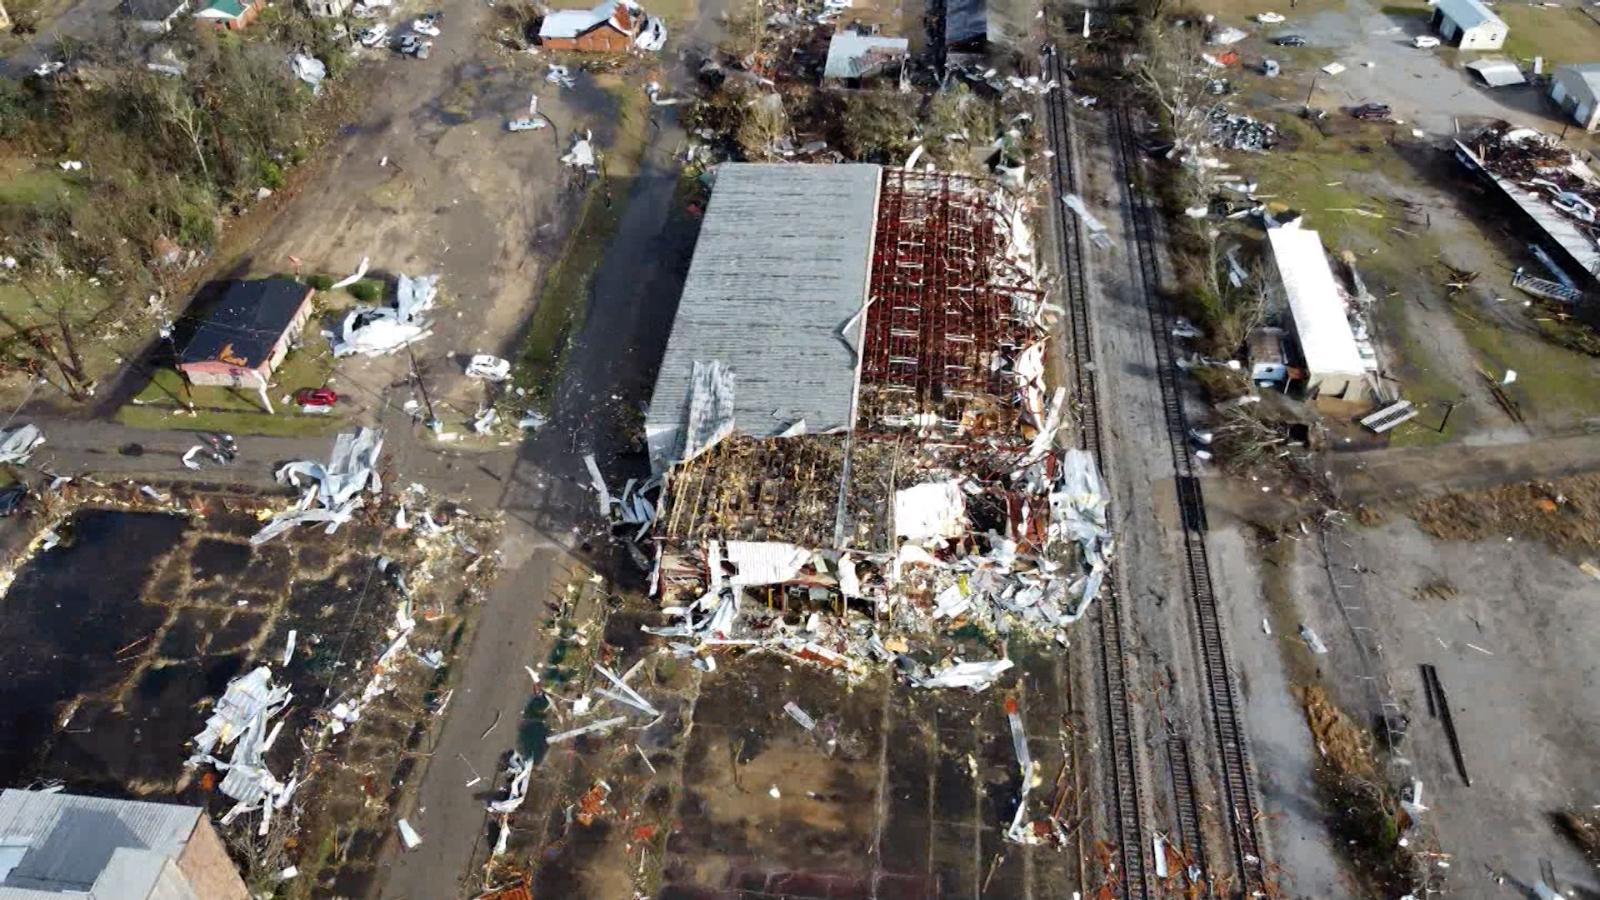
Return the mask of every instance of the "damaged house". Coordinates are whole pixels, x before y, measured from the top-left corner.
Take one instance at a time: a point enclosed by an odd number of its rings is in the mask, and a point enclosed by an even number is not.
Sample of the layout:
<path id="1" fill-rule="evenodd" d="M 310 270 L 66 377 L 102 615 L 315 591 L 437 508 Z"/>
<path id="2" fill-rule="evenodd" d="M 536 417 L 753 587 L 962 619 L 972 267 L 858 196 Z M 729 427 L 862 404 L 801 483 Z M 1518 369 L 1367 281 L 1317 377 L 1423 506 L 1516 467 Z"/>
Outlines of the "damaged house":
<path id="1" fill-rule="evenodd" d="M 655 526 L 655 588 L 682 623 L 657 630 L 685 654 L 721 645 L 759 646 L 853 673 L 904 650 L 904 635 L 925 635 L 958 621 L 1001 633 L 1023 627 L 1059 641 L 1097 594 L 1107 546 L 1103 503 L 1091 456 L 1054 446 L 1066 392 L 1048 393 L 1043 380 L 1047 308 L 1034 275 L 1032 242 L 1023 206 L 990 180 L 862 165 L 725 165 L 719 169 L 647 420 L 650 456 L 667 480 Z M 901 666 L 918 685 L 982 687 L 1010 664 L 1004 660 L 959 663 L 935 674 Z M 821 600 L 844 615 L 819 619 L 799 634 L 760 613 Z"/>
<path id="2" fill-rule="evenodd" d="M 648 17 L 642 8 L 626 0 L 605 0 L 588 9 L 550 11 L 542 20 L 538 34 L 540 44 L 548 49 L 598 53 L 620 53 L 635 48 L 658 51 L 665 40 L 665 28 L 659 19 Z"/>
<path id="3" fill-rule="evenodd" d="M 314 289 L 289 278 L 271 278 L 229 283 L 219 301 L 206 310 L 197 329 L 180 353 L 177 368 L 192 385 L 248 388 L 260 393 L 265 407 L 272 410 L 264 392 L 272 374 L 300 334 L 311 314 Z"/>

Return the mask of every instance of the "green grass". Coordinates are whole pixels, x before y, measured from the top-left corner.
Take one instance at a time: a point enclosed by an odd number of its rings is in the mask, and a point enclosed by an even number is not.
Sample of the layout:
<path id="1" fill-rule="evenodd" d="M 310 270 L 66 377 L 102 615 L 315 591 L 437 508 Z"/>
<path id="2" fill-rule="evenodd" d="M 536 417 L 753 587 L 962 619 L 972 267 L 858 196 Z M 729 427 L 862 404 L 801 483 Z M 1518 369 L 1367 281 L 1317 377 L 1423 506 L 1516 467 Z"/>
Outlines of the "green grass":
<path id="1" fill-rule="evenodd" d="M 1600 416 L 1600 360 L 1556 346 L 1544 340 L 1512 330 L 1458 310 L 1456 317 L 1458 326 L 1477 356 L 1480 364 L 1491 376 L 1500 377 L 1508 368 L 1517 371 L 1517 380 L 1506 388 L 1507 393 L 1517 402 L 1528 419 L 1548 429 L 1561 429 L 1574 426 L 1589 418 Z"/>
<path id="2" fill-rule="evenodd" d="M 6 172 L 0 176 L 0 204 L 33 207 L 63 205 L 74 197 L 82 194 L 82 189 L 61 171 L 40 167 Z"/>
<path id="3" fill-rule="evenodd" d="M 636 172 L 647 137 L 648 102 L 643 93 L 618 82 L 607 87 L 618 102 L 617 134 L 614 146 L 605 150 L 606 181 L 592 182 L 576 224 L 561 253 L 546 274 L 535 309 L 523 339 L 523 346 L 514 363 L 511 385 L 524 389 L 535 408 L 548 413 L 563 368 L 566 353 L 587 309 L 594 274 L 619 226 L 626 204 L 628 186 Z"/>
<path id="4" fill-rule="evenodd" d="M 1497 5 L 1494 11 L 1508 24 L 1509 32 L 1503 51 L 1507 55 L 1526 60 L 1538 56 L 1544 57 L 1546 65 L 1594 62 L 1600 55 L 1600 26 L 1578 7 L 1553 8 L 1505 3 Z"/>
<path id="5" fill-rule="evenodd" d="M 267 393 L 277 412 L 269 415 L 261 407 L 257 395 L 247 390 L 209 386 L 189 387 L 175 369 L 159 368 L 135 398 L 118 411 L 117 418 L 125 424 L 146 428 L 188 430 L 199 429 L 227 431 L 244 434 L 283 436 L 319 435 L 331 432 L 346 421 L 337 411 L 330 414 L 307 414 L 281 399 L 305 387 L 324 386 L 333 368 L 332 358 L 325 354 L 291 351 L 275 374 Z M 183 403 L 192 398 L 196 414 L 189 415 Z"/>
<path id="6" fill-rule="evenodd" d="M 217 411 L 200 411 L 193 415 L 185 415 L 172 408 L 127 405 L 118 410 L 116 417 L 119 422 L 130 427 L 158 430 L 220 431 L 236 434 L 287 437 L 309 437 L 330 434 L 344 422 L 336 416 L 317 416 L 283 413 L 272 417 L 263 412 Z"/>

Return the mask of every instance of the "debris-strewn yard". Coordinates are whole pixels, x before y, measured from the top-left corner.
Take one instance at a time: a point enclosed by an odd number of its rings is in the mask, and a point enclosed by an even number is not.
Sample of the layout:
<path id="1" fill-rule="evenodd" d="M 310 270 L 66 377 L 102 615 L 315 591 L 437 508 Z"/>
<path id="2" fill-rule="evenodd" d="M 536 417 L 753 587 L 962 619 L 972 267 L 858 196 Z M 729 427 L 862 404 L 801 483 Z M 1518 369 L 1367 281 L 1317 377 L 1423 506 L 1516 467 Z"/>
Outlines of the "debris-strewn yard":
<path id="1" fill-rule="evenodd" d="M 373 874 L 376 850 L 391 835 L 393 810 L 418 760 L 410 753 L 449 701 L 451 661 L 468 628 L 477 587 L 493 574 L 492 528 L 422 496 L 408 495 L 413 514 L 432 511 L 433 528 L 395 529 L 393 508 L 375 507 L 330 537 L 310 527 L 253 547 L 249 540 L 279 498 L 178 488 L 103 487 L 75 482 L 52 502 L 65 516 L 51 524 L 36 555 L 22 565 L 5 598 L 0 627 L 17 639 L 0 651 L 0 668 L 12 673 L 0 695 L 0 708 L 10 723 L 0 744 L 0 776 L 8 785 L 59 779 L 70 789 L 199 804 L 221 819 L 233 807 L 220 766 L 184 764 L 207 718 L 232 681 L 264 666 L 270 682 L 292 695 L 274 719 L 263 766 L 283 789 L 283 806 L 263 825 L 261 811 L 234 812 L 223 832 L 251 887 L 289 897 L 358 894 Z M 209 752 L 224 762 L 251 739 L 236 734 Z M 292 864 L 299 877 L 278 885 L 276 874 Z"/>
<path id="2" fill-rule="evenodd" d="M 1452 493 L 1413 502 L 1409 511 L 1426 533 L 1442 539 L 1472 541 L 1495 538 L 1542 541 L 1562 555 L 1577 558 L 1600 553 L 1600 475 L 1584 475 L 1547 482 L 1534 482 L 1508 485 L 1470 492 Z"/>

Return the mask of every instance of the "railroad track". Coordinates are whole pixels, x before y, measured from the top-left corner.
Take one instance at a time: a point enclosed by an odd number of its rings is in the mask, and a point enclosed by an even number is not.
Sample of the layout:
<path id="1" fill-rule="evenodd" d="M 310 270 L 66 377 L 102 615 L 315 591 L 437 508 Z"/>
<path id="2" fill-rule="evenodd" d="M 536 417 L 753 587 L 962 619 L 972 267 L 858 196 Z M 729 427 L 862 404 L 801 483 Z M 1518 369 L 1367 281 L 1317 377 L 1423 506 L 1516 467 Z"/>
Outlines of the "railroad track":
<path id="1" fill-rule="evenodd" d="M 1105 702 L 1103 706 L 1109 756 L 1108 777 L 1122 896 L 1131 900 L 1153 897 L 1152 885 L 1145 857 L 1146 843 L 1138 761 L 1139 750 L 1128 687 L 1128 669 L 1122 619 L 1122 601 L 1115 579 L 1107 579 L 1095 616 L 1099 641 L 1098 661 Z M 1063 290 L 1072 341 L 1070 358 L 1074 391 L 1079 413 L 1078 445 L 1093 455 L 1101 472 L 1106 472 L 1088 309 L 1083 236 L 1077 217 L 1065 213 L 1059 198 L 1076 191 L 1076 174 L 1069 122 L 1070 111 L 1064 91 L 1053 91 L 1046 98 L 1047 129 L 1054 153 L 1050 175 L 1057 201 L 1055 205 L 1062 258 Z M 1047 77 L 1062 80 L 1058 56 L 1049 52 L 1042 61 Z"/>
<path id="2" fill-rule="evenodd" d="M 1234 682 L 1205 542 L 1207 526 L 1203 496 L 1192 451 L 1176 363 L 1177 355 L 1172 328 L 1174 316 L 1168 300 L 1158 289 L 1161 281 L 1157 251 L 1159 214 L 1147 195 L 1136 187 L 1138 147 L 1126 102 L 1111 104 L 1110 117 L 1121 182 L 1132 221 L 1133 243 L 1154 340 L 1155 364 L 1174 469 L 1182 524 L 1185 587 L 1192 607 L 1221 779 L 1221 791 L 1237 876 L 1236 890 L 1247 896 L 1266 887 L 1261 856 L 1252 768 L 1234 687 Z M 1180 811 L 1186 802 L 1179 797 Z"/>

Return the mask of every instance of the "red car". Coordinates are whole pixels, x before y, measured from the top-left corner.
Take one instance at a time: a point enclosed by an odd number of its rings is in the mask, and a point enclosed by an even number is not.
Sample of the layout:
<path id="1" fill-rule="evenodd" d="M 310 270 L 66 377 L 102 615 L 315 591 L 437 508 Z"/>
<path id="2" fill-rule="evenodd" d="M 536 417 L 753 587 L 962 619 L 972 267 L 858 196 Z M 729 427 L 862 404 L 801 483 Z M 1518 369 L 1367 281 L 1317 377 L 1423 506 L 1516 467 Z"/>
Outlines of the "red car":
<path id="1" fill-rule="evenodd" d="M 296 393 L 296 402 L 302 406 L 332 406 L 336 404 L 338 396 L 334 390 L 327 388 L 305 388 Z"/>

